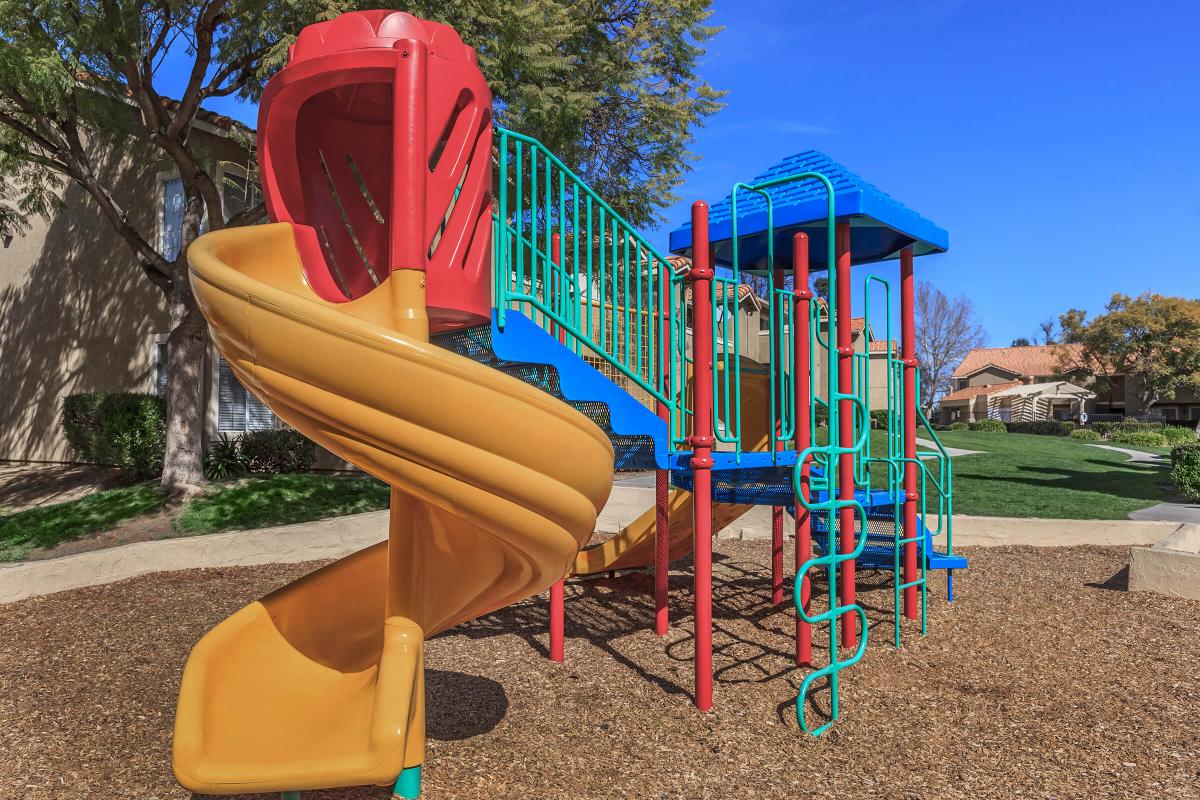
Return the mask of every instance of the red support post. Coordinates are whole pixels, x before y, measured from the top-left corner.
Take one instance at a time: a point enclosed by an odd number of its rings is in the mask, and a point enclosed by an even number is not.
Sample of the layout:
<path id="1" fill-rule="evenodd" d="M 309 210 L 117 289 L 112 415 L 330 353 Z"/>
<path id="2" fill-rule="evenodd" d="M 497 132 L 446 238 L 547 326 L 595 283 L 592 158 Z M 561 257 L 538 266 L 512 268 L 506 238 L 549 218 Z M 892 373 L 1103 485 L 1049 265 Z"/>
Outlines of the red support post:
<path id="1" fill-rule="evenodd" d="M 853 354 L 851 324 L 851 231 L 849 223 L 837 223 L 836 228 L 836 278 L 835 297 L 836 337 L 838 361 L 838 391 L 843 394 L 853 393 Z M 855 491 L 854 456 L 850 453 L 842 453 L 838 460 L 838 500 L 843 501 L 853 500 Z M 849 399 L 838 402 L 838 447 L 850 448 L 854 441 L 854 404 Z M 857 521 L 853 507 L 845 507 L 839 510 L 839 550 L 842 554 L 853 552 L 856 546 L 855 526 Z M 855 560 L 841 562 L 839 578 L 839 604 L 844 605 L 854 604 L 856 600 Z M 857 647 L 857 615 L 852 612 L 841 615 L 841 637 L 843 646 L 852 649 Z"/>
<path id="2" fill-rule="evenodd" d="M 714 443 L 713 398 L 714 368 L 712 344 L 712 281 L 714 274 L 709 246 L 708 207 L 702 200 L 692 204 L 693 263 L 688 277 L 692 285 L 693 327 L 692 343 L 694 368 L 693 391 L 694 424 L 692 434 L 689 438 L 693 453 L 691 464 L 693 470 L 695 641 L 695 706 L 703 712 L 712 708 L 712 513 L 711 470 L 713 465 L 712 450 Z"/>
<path id="3" fill-rule="evenodd" d="M 669 603 L 669 471 L 657 468 L 655 475 L 656 503 L 654 585 L 655 615 L 655 633 L 664 637 L 668 631 Z M 670 389 L 669 384 L 671 349 L 671 328 L 669 314 L 668 294 L 671 284 L 668 264 L 664 262 L 659 265 L 660 277 L 659 307 L 660 311 L 660 347 L 659 370 L 662 379 L 659 383 L 660 390 L 665 394 Z M 672 434 L 669 408 L 660 401 L 657 405 L 657 413 L 667 426 L 668 443 Z"/>
<path id="4" fill-rule="evenodd" d="M 565 579 L 561 579 L 552 586 L 550 594 L 550 636 L 549 659 L 560 664 L 564 661 L 565 627 Z M 560 237 L 558 233 L 553 233 L 551 243 L 551 254 L 552 262 L 556 265 L 561 264 L 561 248 Z M 565 329 L 555 324 L 560 342 L 565 344 L 566 338 Z M 553 307 L 549 297 L 546 297 L 547 303 Z M 548 293 L 550 287 L 545 287 Z"/>
<path id="5" fill-rule="evenodd" d="M 813 294 L 809 286 L 809 245 L 806 233 L 796 233 L 793 237 L 793 274 L 795 303 L 792 324 L 795 358 L 793 379 L 795 386 L 796 451 L 802 452 L 812 445 L 811 434 L 811 360 L 809 324 Z M 802 574 L 802 566 L 811 556 L 811 542 L 812 530 L 811 515 L 800 502 L 796 502 L 795 575 L 801 585 L 800 596 L 801 604 L 806 611 L 811 598 L 811 582 L 806 572 Z M 811 626 L 797 613 L 796 626 L 796 662 L 798 666 L 812 666 Z M 811 463 L 807 458 L 801 466 L 801 491 L 805 500 L 811 500 L 810 481 Z"/>
<path id="6" fill-rule="evenodd" d="M 551 586 L 550 595 L 550 639 L 549 656 L 550 660 L 561 664 L 564 660 L 565 618 L 565 581 L 561 579 Z"/>
<path id="7" fill-rule="evenodd" d="M 783 532 L 784 510 L 783 506 L 772 506 L 772 513 L 771 588 L 771 604 L 778 607 L 783 601 Z M 774 335 L 780 344 L 771 353 L 772 362 L 776 364 L 775 374 L 782 374 L 786 369 L 786 359 L 780 360 L 784 332 L 782 314 L 772 321 L 781 327 Z M 776 270 L 775 281 L 782 290 L 784 280 L 784 271 Z M 782 414 L 780 410 L 780 421 L 772 420 L 771 424 L 776 426 L 777 433 L 782 433 Z M 784 450 L 784 444 L 781 438 L 777 438 L 775 450 Z M 771 310 L 776 307 L 776 298 L 771 296 L 768 300 Z M 772 386 L 771 391 L 774 392 L 776 387 Z"/>
<path id="8" fill-rule="evenodd" d="M 565 306 L 564 297 L 569 297 L 569 291 L 566 284 L 566 276 L 556 270 L 552 270 L 551 283 L 554 292 L 545 298 L 549 307 L 561 314 Z M 551 261 L 556 266 L 560 266 L 562 261 L 562 255 L 561 238 L 559 233 L 551 233 Z M 561 343 L 565 346 L 567 337 L 565 328 L 557 323 L 552 323 L 553 329 Z"/>
<path id="9" fill-rule="evenodd" d="M 903 437 L 905 457 L 903 527 L 905 539 L 914 539 L 917 535 L 917 512 L 916 421 L 916 367 L 915 338 L 913 250 L 910 245 L 901 252 L 901 355 L 904 366 L 903 417 Z M 907 541 L 903 549 L 903 582 L 910 583 L 916 581 L 918 572 L 917 549 L 915 541 Z M 919 613 L 917 586 L 908 586 L 904 591 L 904 614 L 907 619 L 918 619 Z"/>

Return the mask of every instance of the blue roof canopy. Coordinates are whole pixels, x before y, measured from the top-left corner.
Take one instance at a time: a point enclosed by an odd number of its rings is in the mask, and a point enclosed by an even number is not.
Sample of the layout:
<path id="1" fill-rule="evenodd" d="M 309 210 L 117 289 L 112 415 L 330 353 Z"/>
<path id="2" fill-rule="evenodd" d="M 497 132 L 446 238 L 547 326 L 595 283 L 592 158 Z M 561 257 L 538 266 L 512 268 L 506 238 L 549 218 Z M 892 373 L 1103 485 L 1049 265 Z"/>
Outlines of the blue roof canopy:
<path id="1" fill-rule="evenodd" d="M 898 257 L 901 250 L 912 244 L 916 256 L 947 251 L 948 233 L 820 152 L 811 149 L 788 156 L 749 182 L 753 185 L 807 172 L 819 172 L 833 183 L 837 221 L 851 224 L 851 258 L 853 264 L 871 263 Z M 802 230 L 809 236 L 810 270 L 827 270 L 826 189 L 820 181 L 811 179 L 778 185 L 765 190 L 771 198 L 773 217 L 775 270 L 792 268 L 792 236 Z M 737 196 L 739 259 L 741 271 L 767 271 L 767 204 L 761 193 L 740 189 Z M 717 266 L 732 267 L 732 205 L 728 195 L 710 209 L 710 242 L 714 245 Z M 690 222 L 669 234 L 669 248 L 674 253 L 691 255 L 692 235 Z"/>

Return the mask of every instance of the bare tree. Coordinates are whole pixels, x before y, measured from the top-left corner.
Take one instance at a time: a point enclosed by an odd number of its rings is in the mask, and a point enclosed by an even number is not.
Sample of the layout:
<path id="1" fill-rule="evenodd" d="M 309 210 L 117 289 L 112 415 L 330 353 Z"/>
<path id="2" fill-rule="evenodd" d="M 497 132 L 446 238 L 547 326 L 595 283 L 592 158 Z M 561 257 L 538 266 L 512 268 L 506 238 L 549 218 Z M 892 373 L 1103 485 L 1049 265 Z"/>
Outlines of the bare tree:
<path id="1" fill-rule="evenodd" d="M 976 318 L 976 312 L 971 300 L 962 295 L 950 298 L 930 283 L 919 282 L 915 292 L 915 326 L 916 348 L 921 370 L 921 404 L 928 412 L 937 398 L 948 391 L 953 370 L 971 350 L 983 346 L 987 340 L 987 334 Z"/>
<path id="2" fill-rule="evenodd" d="M 1057 344 L 1058 338 L 1056 331 L 1058 323 L 1053 317 L 1044 320 L 1038 324 L 1038 331 L 1040 335 L 1035 334 L 1034 339 L 1034 344 L 1039 343 L 1043 345 L 1048 345 Z"/>

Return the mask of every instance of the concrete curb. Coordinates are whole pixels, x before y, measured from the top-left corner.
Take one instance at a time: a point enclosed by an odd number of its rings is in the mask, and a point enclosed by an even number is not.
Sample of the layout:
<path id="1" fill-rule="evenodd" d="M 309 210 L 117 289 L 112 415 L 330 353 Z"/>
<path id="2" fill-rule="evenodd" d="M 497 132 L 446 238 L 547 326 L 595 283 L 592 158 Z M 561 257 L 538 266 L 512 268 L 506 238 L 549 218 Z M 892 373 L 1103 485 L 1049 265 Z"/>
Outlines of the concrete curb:
<path id="1" fill-rule="evenodd" d="M 342 557 L 387 538 L 388 512 L 381 511 L 259 530 L 143 542 L 51 559 L 0 566 L 0 603 L 117 581 L 155 572 L 277 563 L 294 563 Z M 1174 533 L 1181 526 L 1173 522 L 1052 520 L 959 516 L 955 518 L 954 547 L 1020 545 L 1054 547 L 1090 544 L 1101 545 L 1151 545 Z M 596 525 L 599 532 L 615 533 L 641 515 L 655 502 L 653 488 L 616 486 Z M 717 534 L 720 539 L 759 540 L 770 539 L 770 508 L 756 507 Z M 785 521 L 785 535 L 795 530 L 790 516 Z"/>
<path id="2" fill-rule="evenodd" d="M 1151 547 L 1134 547 L 1131 552 L 1128 589 L 1135 591 L 1148 591 L 1181 598 L 1200 600 L 1200 524 L 1181 524 L 1175 533 Z"/>

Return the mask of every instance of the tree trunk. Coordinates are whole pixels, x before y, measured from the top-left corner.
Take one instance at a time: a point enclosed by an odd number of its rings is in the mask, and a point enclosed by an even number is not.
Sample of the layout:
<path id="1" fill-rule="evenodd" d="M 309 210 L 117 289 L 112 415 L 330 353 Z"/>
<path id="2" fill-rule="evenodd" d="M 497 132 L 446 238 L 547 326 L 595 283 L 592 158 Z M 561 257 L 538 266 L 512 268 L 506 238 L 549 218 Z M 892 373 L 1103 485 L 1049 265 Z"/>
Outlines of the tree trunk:
<path id="1" fill-rule="evenodd" d="M 196 306 L 186 275 L 175 281 L 168 295 L 168 304 L 172 328 L 168 337 L 166 442 L 161 486 L 171 493 L 192 493 L 203 481 L 203 446 L 204 424 L 201 399 L 203 362 L 208 340 L 205 321 Z"/>

